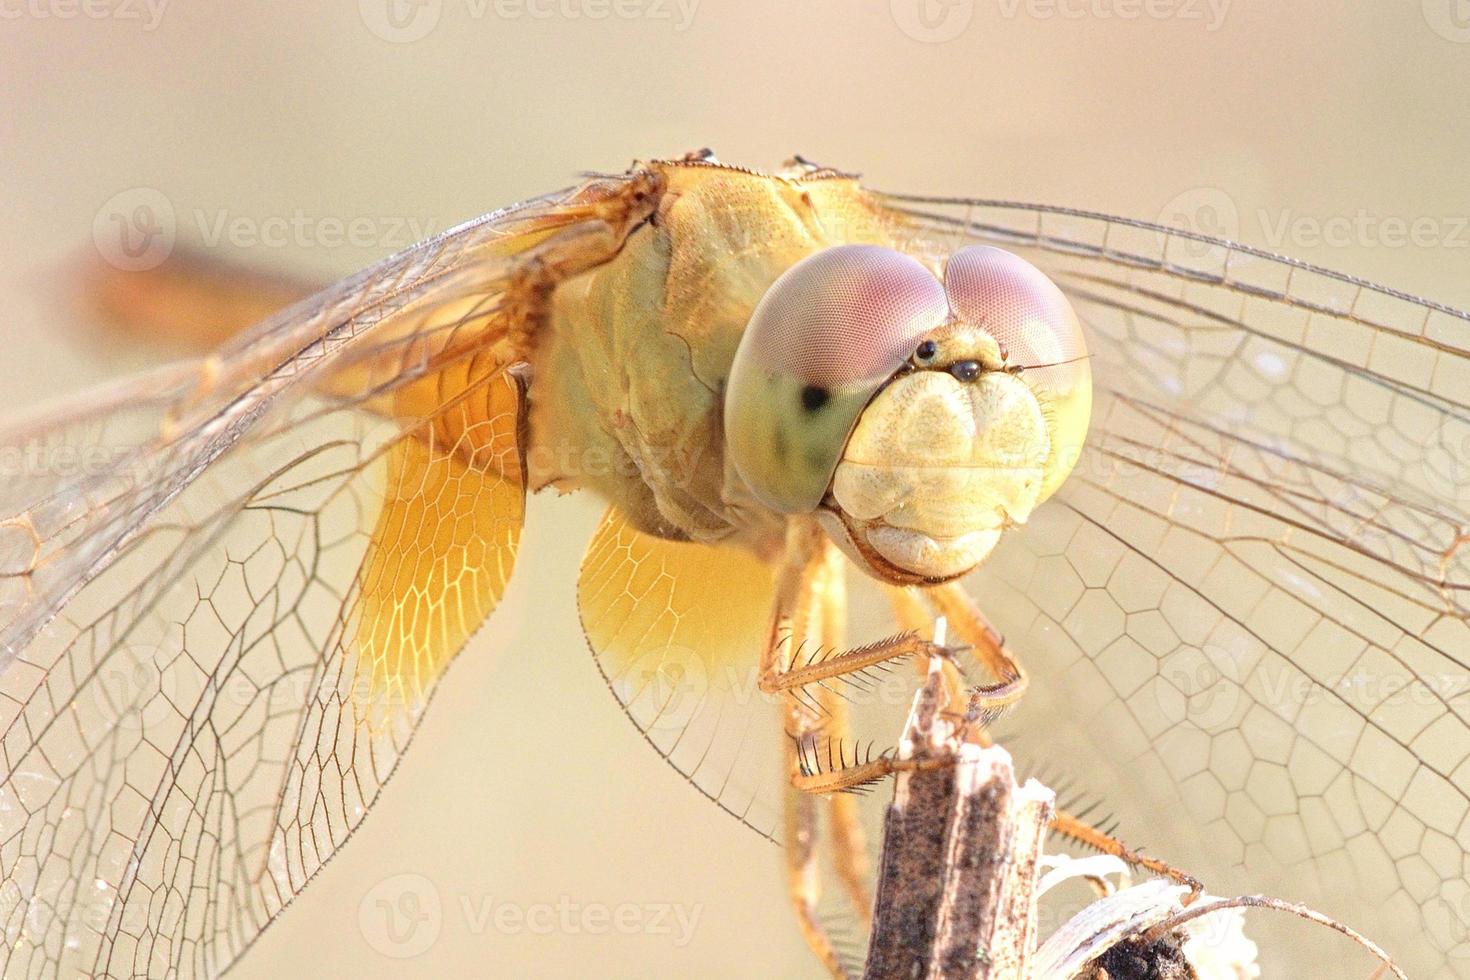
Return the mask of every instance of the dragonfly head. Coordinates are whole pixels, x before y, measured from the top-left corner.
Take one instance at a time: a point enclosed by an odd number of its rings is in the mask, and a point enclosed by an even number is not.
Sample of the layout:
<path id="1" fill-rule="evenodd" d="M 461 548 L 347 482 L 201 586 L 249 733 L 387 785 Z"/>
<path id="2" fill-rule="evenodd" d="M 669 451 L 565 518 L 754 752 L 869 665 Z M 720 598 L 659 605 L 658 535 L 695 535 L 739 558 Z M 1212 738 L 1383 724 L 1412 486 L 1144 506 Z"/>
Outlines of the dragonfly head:
<path id="1" fill-rule="evenodd" d="M 827 249 L 797 263 L 772 285 L 753 314 L 733 363 L 725 407 L 726 451 L 740 476 L 762 502 L 781 513 L 816 515 L 835 542 L 874 576 L 898 583 L 938 582 L 963 575 L 984 560 L 1006 528 L 1023 523 L 1069 474 L 1086 433 L 1091 399 L 1090 376 L 1080 327 L 1068 301 L 1043 273 L 1013 253 L 985 246 L 970 246 L 949 257 L 941 279 L 910 255 L 864 244 Z"/>

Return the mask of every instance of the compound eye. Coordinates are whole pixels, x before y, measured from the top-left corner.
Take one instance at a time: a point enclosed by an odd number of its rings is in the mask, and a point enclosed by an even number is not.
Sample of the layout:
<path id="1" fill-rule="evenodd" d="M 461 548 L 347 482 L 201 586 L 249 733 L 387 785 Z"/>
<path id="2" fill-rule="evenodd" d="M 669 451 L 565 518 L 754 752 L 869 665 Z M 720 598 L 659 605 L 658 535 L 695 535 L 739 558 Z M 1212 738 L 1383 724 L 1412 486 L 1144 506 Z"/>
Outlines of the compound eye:
<path id="1" fill-rule="evenodd" d="M 872 395 L 908 361 L 922 337 L 948 319 L 949 310 L 943 286 L 921 262 L 892 249 L 869 245 L 847 245 L 822 250 L 796 263 L 771 285 L 752 314 L 734 358 L 725 398 L 726 450 L 740 475 L 763 504 L 785 513 L 809 512 L 820 503 L 857 417 Z"/>
<path id="2" fill-rule="evenodd" d="M 1070 379 L 1087 370 L 1085 341 L 1073 309 L 1063 293 L 1043 272 L 1016 254 L 991 246 L 970 246 L 953 253 L 945 268 L 944 285 L 951 305 L 959 319 L 989 332 L 1006 352 L 1009 366 L 1037 372 L 1046 371 L 1049 386 L 1067 386 Z"/>
<path id="3" fill-rule="evenodd" d="M 1018 255 L 993 246 L 969 246 L 954 253 L 946 264 L 944 283 L 949 302 L 958 318 L 989 333 L 1006 353 L 1008 367 L 1019 370 L 1020 375 L 1051 410 L 1053 448 L 1041 499 L 1057 489 L 1080 454 L 1089 421 L 1091 402 L 1091 375 L 1084 336 L 1074 310 L 1065 295 L 1042 271 Z"/>

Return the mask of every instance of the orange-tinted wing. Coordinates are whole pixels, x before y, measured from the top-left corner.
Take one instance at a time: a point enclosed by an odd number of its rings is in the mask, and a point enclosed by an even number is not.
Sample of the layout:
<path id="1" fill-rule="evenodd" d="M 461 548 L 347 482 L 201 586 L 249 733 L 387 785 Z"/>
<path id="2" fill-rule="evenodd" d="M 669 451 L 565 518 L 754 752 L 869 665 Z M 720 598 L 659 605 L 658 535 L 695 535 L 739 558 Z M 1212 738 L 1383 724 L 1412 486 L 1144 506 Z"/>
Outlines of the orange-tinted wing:
<path id="1" fill-rule="evenodd" d="M 912 247 L 943 252 L 977 240 L 1017 250 L 1050 274 L 1070 296 L 1087 329 L 1096 394 L 1092 433 L 1069 482 L 971 578 L 974 595 L 1031 672 L 1032 690 L 1014 716 L 1014 742 L 1049 772 L 1064 772 L 1121 818 L 1120 834 L 1203 876 L 1211 889 L 1264 891 L 1316 903 L 1383 943 L 1412 976 L 1462 976 L 1470 966 L 1470 681 L 1470 317 L 1346 277 L 1200 236 L 1086 213 L 991 202 L 889 198 L 914 221 Z M 1287 975 L 1319 975 L 1322 963 L 1283 965 L 1303 934 L 1290 943 L 1262 945 L 1264 961 Z"/>
<path id="2" fill-rule="evenodd" d="M 6 976 L 207 976 L 226 968 L 352 834 L 396 765 L 446 665 L 494 606 L 511 571 L 522 516 L 524 387 L 511 362 L 505 293 L 523 251 L 590 218 L 589 201 L 618 191 L 613 178 L 487 217 L 411 249 L 262 323 L 202 361 L 159 369 L 0 433 L 0 446 L 38 463 L 0 490 L 0 861 L 5 896 L 0 959 Z"/>
<path id="3" fill-rule="evenodd" d="M 758 833 L 774 839 L 779 828 L 785 771 L 779 702 L 758 690 L 761 652 L 768 636 L 775 600 L 774 569 L 741 549 L 670 541 L 639 532 L 609 509 L 588 548 L 579 577 L 577 595 L 582 624 L 596 660 L 615 697 L 651 745 L 694 786 Z"/>

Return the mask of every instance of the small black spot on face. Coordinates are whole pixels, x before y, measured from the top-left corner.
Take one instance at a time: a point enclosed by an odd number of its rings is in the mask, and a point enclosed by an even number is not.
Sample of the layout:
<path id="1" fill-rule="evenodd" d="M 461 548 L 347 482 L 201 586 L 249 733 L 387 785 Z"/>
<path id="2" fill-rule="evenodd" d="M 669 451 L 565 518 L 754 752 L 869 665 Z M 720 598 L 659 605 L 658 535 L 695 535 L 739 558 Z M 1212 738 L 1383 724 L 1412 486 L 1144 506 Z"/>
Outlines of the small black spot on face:
<path id="1" fill-rule="evenodd" d="M 800 396 L 802 407 L 809 412 L 816 412 L 826 405 L 830 397 L 830 392 L 826 388 L 815 385 L 807 385 L 801 391 Z"/>
<path id="2" fill-rule="evenodd" d="M 938 346 L 936 342 L 932 340 L 925 340 L 919 344 L 915 355 L 921 360 L 930 360 L 937 354 Z"/>
<path id="3" fill-rule="evenodd" d="M 963 383 L 973 382 L 979 375 L 981 371 L 980 362 L 973 360 L 958 361 L 949 368 L 950 372 L 955 378 Z"/>

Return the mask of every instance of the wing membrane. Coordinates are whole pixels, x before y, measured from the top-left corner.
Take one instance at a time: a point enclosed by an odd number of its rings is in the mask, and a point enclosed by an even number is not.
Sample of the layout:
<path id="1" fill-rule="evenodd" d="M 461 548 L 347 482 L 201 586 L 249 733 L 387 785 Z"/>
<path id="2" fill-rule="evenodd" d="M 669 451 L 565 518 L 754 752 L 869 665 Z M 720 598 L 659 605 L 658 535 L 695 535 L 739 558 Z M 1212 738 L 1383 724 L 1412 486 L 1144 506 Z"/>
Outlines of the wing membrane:
<path id="1" fill-rule="evenodd" d="M 511 571 L 522 516 L 524 389 L 508 358 L 505 293 L 519 253 L 587 216 L 577 192 L 511 209 L 430 241 L 269 320 L 208 359 L 160 372 L 157 396 L 140 400 L 137 383 L 86 403 L 47 413 L 7 434 L 3 444 L 106 449 L 95 472 L 33 475 L 27 505 L 0 521 L 0 646 L 11 659 L 0 678 L 0 870 L 5 975 L 214 975 L 227 967 L 352 833 L 397 763 L 448 662 L 494 606 Z M 121 406 L 132 407 L 127 439 L 112 443 Z"/>
<path id="2" fill-rule="evenodd" d="M 760 659 L 776 598 L 772 566 L 738 549 L 668 541 L 640 532 L 610 509 L 589 546 L 578 581 L 578 605 L 589 644 L 611 691 L 650 744 L 698 789 L 757 832 L 774 839 L 779 827 L 784 766 L 779 701 L 762 694 L 758 687 Z"/>
<path id="3" fill-rule="evenodd" d="M 6 505 L 0 528 L 0 662 L 12 657 L 95 568 L 108 562 L 122 541 L 197 473 L 254 426 L 278 399 L 301 398 L 307 390 L 337 387 L 336 396 L 363 403 L 425 373 L 425 358 L 457 343 L 467 343 L 498 312 L 498 296 L 513 265 L 511 257 L 588 214 L 574 192 L 564 192 L 486 216 L 420 244 L 287 309 L 247 331 L 213 355 L 117 384 L 86 401 L 68 401 L 0 433 L 0 451 L 23 461 L 38 455 L 42 465 L 26 466 L 15 488 L 0 498 Z"/>
<path id="4" fill-rule="evenodd" d="M 1031 669 L 1034 694 L 1017 713 L 1018 738 L 1051 766 L 1074 771 L 1154 850 L 1207 876 L 1212 888 L 1267 890 L 1319 902 L 1383 941 L 1413 975 L 1459 975 L 1466 968 L 1470 919 L 1470 701 L 1467 697 L 1470 494 L 1470 321 L 1460 313 L 1367 283 L 1201 236 L 1086 213 L 993 202 L 892 198 L 892 205 L 912 218 L 920 247 L 944 251 L 977 239 L 1016 249 L 1041 266 L 1070 294 L 1088 330 L 1097 397 L 1092 434 L 1069 483 L 972 578 L 985 609 Z"/>

